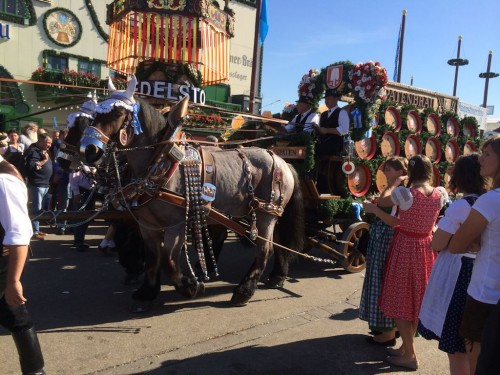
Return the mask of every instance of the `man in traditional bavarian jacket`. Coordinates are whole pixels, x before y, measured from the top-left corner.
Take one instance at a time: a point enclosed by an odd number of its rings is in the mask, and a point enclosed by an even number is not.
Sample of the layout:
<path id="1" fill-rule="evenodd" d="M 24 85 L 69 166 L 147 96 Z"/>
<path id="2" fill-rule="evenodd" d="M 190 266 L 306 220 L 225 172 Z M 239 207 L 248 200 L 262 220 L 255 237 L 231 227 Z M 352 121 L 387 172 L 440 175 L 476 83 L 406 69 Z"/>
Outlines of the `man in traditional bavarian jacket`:
<path id="1" fill-rule="evenodd" d="M 44 362 L 38 339 L 29 314 L 25 306 L 26 299 L 23 294 L 23 287 L 20 280 L 23 269 L 27 258 L 29 241 L 32 235 L 32 227 L 27 210 L 27 190 L 23 179 L 15 167 L 6 161 L 0 155 L 0 241 L 1 245 L 0 250 L 0 324 L 10 331 L 16 345 L 23 374 L 44 374 Z"/>
<path id="2" fill-rule="evenodd" d="M 318 114 L 313 111 L 311 100 L 308 96 L 303 95 L 299 97 L 296 107 L 298 114 L 294 117 L 291 122 L 283 127 L 289 133 L 295 132 L 296 133 L 305 132 L 312 133 L 319 123 L 319 118 Z"/>
<path id="3" fill-rule="evenodd" d="M 325 93 L 325 104 L 329 110 L 323 112 L 320 117 L 319 127 L 315 127 L 315 130 L 318 135 L 318 140 L 315 151 L 317 158 L 328 155 L 340 155 L 343 149 L 343 136 L 348 134 L 350 120 L 347 111 L 338 107 L 338 101 L 341 96 L 340 93 L 333 89 L 327 89 Z"/>

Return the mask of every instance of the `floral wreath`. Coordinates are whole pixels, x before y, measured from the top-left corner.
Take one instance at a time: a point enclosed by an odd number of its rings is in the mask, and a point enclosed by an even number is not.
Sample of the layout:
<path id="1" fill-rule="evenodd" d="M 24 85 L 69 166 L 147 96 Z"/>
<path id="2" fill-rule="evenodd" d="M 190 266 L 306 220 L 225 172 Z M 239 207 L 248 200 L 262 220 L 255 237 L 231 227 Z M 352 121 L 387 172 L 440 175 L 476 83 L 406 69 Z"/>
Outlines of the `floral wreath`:
<path id="1" fill-rule="evenodd" d="M 353 115 L 354 121 L 353 139 L 358 140 L 362 139 L 375 123 L 379 108 L 383 100 L 385 100 L 387 93 L 385 89 L 388 82 L 387 72 L 385 68 L 381 66 L 379 62 L 370 62 L 356 64 L 349 73 L 349 88 L 353 91 L 356 108 Z"/>
<path id="2" fill-rule="evenodd" d="M 318 108 L 319 102 L 321 98 L 323 90 L 320 73 L 317 69 L 310 69 L 308 73 L 302 76 L 302 78 L 298 86 L 298 97 L 306 97 L 310 102 L 314 110 Z"/>

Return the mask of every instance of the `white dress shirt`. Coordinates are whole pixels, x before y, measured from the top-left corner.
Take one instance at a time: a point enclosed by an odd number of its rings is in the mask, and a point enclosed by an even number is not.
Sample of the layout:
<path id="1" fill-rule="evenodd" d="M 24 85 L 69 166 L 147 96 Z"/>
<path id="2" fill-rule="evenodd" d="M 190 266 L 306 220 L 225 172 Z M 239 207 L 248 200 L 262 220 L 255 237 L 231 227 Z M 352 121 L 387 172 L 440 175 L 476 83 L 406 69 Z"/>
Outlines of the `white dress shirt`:
<path id="1" fill-rule="evenodd" d="M 302 113 L 301 122 L 303 122 L 304 117 L 306 117 L 306 121 L 305 122 L 303 131 L 305 132 L 312 133 L 314 130 L 313 126 L 319 126 L 319 118 L 320 118 L 318 114 L 312 111 L 312 109 L 310 109 Z M 288 124 L 284 126 L 285 130 L 289 133 L 295 131 L 296 122 L 297 118 L 300 115 L 296 115 L 289 124 Z"/>

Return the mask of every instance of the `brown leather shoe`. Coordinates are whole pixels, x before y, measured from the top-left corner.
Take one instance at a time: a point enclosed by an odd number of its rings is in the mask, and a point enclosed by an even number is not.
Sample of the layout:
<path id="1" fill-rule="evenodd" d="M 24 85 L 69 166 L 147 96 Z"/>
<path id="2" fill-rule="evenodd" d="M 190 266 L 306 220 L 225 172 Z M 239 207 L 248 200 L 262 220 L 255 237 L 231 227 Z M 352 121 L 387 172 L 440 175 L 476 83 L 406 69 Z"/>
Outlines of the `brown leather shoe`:
<path id="1" fill-rule="evenodd" d="M 39 233 L 35 234 L 34 234 L 32 238 L 32 239 L 43 240 L 45 239 L 45 236 Z"/>
<path id="2" fill-rule="evenodd" d="M 47 234 L 47 233 L 40 231 L 37 233 L 42 236 L 46 236 Z"/>

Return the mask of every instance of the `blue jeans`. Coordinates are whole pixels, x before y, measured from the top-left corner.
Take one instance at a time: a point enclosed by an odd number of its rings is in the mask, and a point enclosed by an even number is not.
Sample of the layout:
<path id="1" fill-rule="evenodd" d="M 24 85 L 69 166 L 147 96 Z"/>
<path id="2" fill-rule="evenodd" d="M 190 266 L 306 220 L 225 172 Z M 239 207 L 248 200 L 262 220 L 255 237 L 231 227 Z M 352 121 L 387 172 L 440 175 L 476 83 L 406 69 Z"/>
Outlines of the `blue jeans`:
<path id="1" fill-rule="evenodd" d="M 29 211 L 30 215 L 36 216 L 40 214 L 44 205 L 47 195 L 49 187 L 28 186 L 28 190 L 29 198 L 31 203 Z M 39 230 L 39 220 L 32 220 L 33 228 L 33 235 L 38 234 Z"/>

